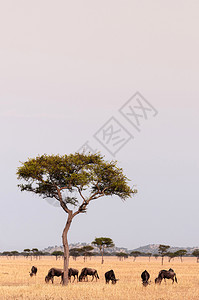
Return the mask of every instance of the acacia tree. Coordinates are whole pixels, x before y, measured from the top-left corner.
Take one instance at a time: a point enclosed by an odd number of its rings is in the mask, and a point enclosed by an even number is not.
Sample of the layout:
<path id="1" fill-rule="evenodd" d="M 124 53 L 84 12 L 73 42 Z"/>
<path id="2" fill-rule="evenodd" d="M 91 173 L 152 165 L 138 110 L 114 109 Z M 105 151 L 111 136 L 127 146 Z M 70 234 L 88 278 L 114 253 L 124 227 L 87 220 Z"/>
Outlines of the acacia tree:
<path id="1" fill-rule="evenodd" d="M 152 255 L 155 257 L 156 261 L 157 260 L 159 256 L 160 255 L 156 253 Z"/>
<path id="2" fill-rule="evenodd" d="M 34 257 L 35 256 L 37 260 L 39 252 L 38 248 L 33 248 L 31 251 Z"/>
<path id="3" fill-rule="evenodd" d="M 26 256 L 27 259 L 30 254 L 31 250 L 27 248 L 28 249 L 24 249 L 24 252 Z"/>
<path id="4" fill-rule="evenodd" d="M 147 256 L 148 256 L 149 260 L 150 263 L 150 259 L 152 255 L 152 253 L 148 252 L 144 254 Z"/>
<path id="5" fill-rule="evenodd" d="M 182 263 L 182 257 L 186 255 L 187 254 L 187 250 L 183 249 L 177 251 L 173 254 L 177 257 L 180 257 Z"/>
<path id="6" fill-rule="evenodd" d="M 176 253 L 174 252 L 167 252 L 168 260 L 168 262 L 172 262 L 170 261 L 176 257 Z"/>
<path id="7" fill-rule="evenodd" d="M 94 245 L 98 247 L 100 251 L 102 258 L 102 262 L 101 262 L 103 265 L 104 261 L 104 252 L 105 248 L 109 248 L 114 247 L 114 244 L 112 239 L 111 238 L 101 237 L 99 238 L 95 238 L 95 240 L 91 243 Z"/>
<path id="8" fill-rule="evenodd" d="M 168 249 L 171 247 L 168 245 L 159 245 L 158 250 L 159 253 L 162 258 L 162 266 L 163 264 L 163 260 L 165 255 L 167 255 L 168 251 Z"/>
<path id="9" fill-rule="evenodd" d="M 134 262 L 136 259 L 136 258 L 142 254 L 140 251 L 133 251 L 129 254 L 134 257 Z"/>
<path id="10" fill-rule="evenodd" d="M 85 245 L 87 246 L 84 246 L 80 248 L 79 247 L 79 251 L 80 255 L 82 255 L 84 259 L 84 263 L 85 262 L 87 257 L 90 256 L 92 256 L 92 252 L 90 251 L 93 251 L 94 248 L 90 245 Z"/>
<path id="11" fill-rule="evenodd" d="M 118 196 L 124 201 L 138 191 L 132 189 L 128 184 L 128 179 L 123 173 L 122 169 L 117 167 L 117 163 L 115 161 L 107 162 L 99 153 L 95 154 L 84 154 L 76 153 L 74 154 L 59 156 L 61 155 L 42 155 L 35 158 L 29 159 L 20 166 L 17 171 L 18 179 L 26 182 L 18 185 L 21 190 L 31 192 L 40 196 L 43 198 L 55 198 L 60 204 L 60 205 L 67 215 L 67 219 L 65 227 L 63 231 L 62 238 L 64 250 L 64 272 L 63 285 L 68 285 L 68 279 L 69 253 L 68 236 L 68 232 L 74 217 L 81 213 L 85 213 L 90 202 L 104 196 Z M 78 195 L 78 197 L 74 194 L 75 191 Z"/>
<path id="12" fill-rule="evenodd" d="M 192 252 L 192 256 L 193 254 L 196 258 L 197 256 L 197 263 L 199 263 L 199 249 L 196 249 Z"/>
<path id="13" fill-rule="evenodd" d="M 65 254 L 61 251 L 54 251 L 50 254 L 56 257 L 56 261 L 58 258 L 59 256 L 59 258 L 63 256 Z"/>
<path id="14" fill-rule="evenodd" d="M 71 255 L 76 262 L 76 259 L 79 255 L 80 257 L 80 250 L 79 252 L 80 248 L 71 248 L 69 251 L 70 257 Z"/>
<path id="15" fill-rule="evenodd" d="M 124 252 L 119 252 L 115 254 L 119 259 L 121 261 L 128 258 L 128 254 Z"/>

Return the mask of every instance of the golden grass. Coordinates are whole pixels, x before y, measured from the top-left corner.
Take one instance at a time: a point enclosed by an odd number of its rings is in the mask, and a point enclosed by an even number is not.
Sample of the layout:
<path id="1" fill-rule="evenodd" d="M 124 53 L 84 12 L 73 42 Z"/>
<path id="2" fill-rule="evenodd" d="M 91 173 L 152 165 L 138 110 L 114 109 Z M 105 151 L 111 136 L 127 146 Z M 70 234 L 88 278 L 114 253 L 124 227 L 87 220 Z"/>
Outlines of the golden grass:
<path id="1" fill-rule="evenodd" d="M 45 257 L 39 260 L 33 260 L 22 258 L 10 258 L 0 257 L 0 300 L 19 300 L 23 299 L 30 300 L 34 299 L 43 300 L 61 300 L 65 299 L 76 300 L 96 300 L 126 300 L 130 299 L 143 300 L 180 300 L 184 299 L 189 300 L 199 300 L 199 264 L 197 264 L 195 258 L 184 258 L 182 264 L 179 259 L 176 259 L 169 264 L 165 258 L 165 263 L 162 268 L 160 259 L 156 260 L 153 257 L 149 263 L 148 258 L 137 258 L 134 263 L 132 257 L 124 261 L 120 261 L 114 257 L 105 257 L 105 261 L 102 266 L 100 257 L 89 259 L 84 263 L 82 258 L 78 258 L 77 261 L 70 259 L 70 266 L 76 268 L 80 271 L 84 266 L 96 268 L 101 280 L 91 282 L 91 277 L 88 282 L 79 282 L 71 283 L 66 287 L 60 286 L 60 278 L 55 278 L 54 285 L 45 283 L 44 279 L 48 271 L 52 267 L 62 268 L 63 260 L 57 260 L 53 257 Z M 161 269 L 169 269 L 170 267 L 174 269 L 177 275 L 179 284 L 172 284 L 172 280 L 167 280 L 166 285 L 163 281 L 160 286 L 154 284 L 154 280 Z M 111 269 L 115 271 L 116 277 L 120 279 L 116 285 L 105 285 L 104 273 Z M 144 287 L 142 285 L 140 275 L 146 269 L 150 273 L 152 282 L 150 286 Z M 29 272 L 32 265 L 38 266 L 38 272 L 36 277 L 30 277 Z"/>

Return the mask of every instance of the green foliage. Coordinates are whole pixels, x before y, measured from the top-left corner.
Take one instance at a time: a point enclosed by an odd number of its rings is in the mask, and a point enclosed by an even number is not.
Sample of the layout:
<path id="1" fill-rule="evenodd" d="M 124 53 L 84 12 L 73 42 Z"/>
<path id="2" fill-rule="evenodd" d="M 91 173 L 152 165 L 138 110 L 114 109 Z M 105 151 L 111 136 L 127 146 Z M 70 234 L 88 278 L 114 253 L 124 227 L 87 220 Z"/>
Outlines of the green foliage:
<path id="1" fill-rule="evenodd" d="M 144 254 L 146 255 L 144 256 L 148 256 L 150 258 L 152 255 L 152 253 L 148 252 Z"/>
<path id="2" fill-rule="evenodd" d="M 120 257 L 123 258 L 128 258 L 128 254 L 124 252 L 119 252 L 114 254 L 116 255 L 116 256 L 120 258 Z"/>
<path id="3" fill-rule="evenodd" d="M 1 254 L 4 256 L 12 256 L 12 253 L 9 251 L 5 251 Z"/>
<path id="4" fill-rule="evenodd" d="M 50 197 L 58 200 L 63 208 L 68 212 L 68 204 L 75 206 L 79 206 L 79 212 L 85 212 L 88 204 L 92 200 L 96 199 L 103 196 L 109 196 L 116 195 L 124 200 L 132 196 L 136 191 L 129 187 L 127 183 L 128 181 L 127 177 L 123 174 L 123 170 L 117 167 L 115 161 L 106 162 L 100 154 L 84 154 L 77 153 L 73 154 L 60 156 L 61 155 L 42 155 L 35 158 L 29 159 L 18 168 L 17 173 L 18 179 L 26 182 L 18 185 L 21 191 L 28 191 L 38 195 L 44 198 Z M 64 195 L 64 191 L 68 191 L 72 192 L 77 191 L 83 201 L 81 206 L 76 196 Z M 82 194 L 87 190 L 86 196 Z"/>
<path id="5" fill-rule="evenodd" d="M 27 248 L 25 249 L 24 250 L 24 254 L 25 256 L 29 256 L 31 251 L 31 250 Z"/>
<path id="6" fill-rule="evenodd" d="M 167 255 L 170 259 L 171 257 L 171 259 L 176 257 L 176 255 L 177 257 L 176 252 L 167 252 L 166 256 Z"/>
<path id="7" fill-rule="evenodd" d="M 10 252 L 13 256 L 18 256 L 19 254 L 19 252 L 15 250 Z"/>
<path id="8" fill-rule="evenodd" d="M 197 249 L 193 251 L 192 254 L 194 256 L 199 258 L 199 249 Z"/>
<path id="9" fill-rule="evenodd" d="M 57 257 L 59 256 L 63 256 L 65 254 L 61 251 L 54 251 L 50 254 Z"/>
<path id="10" fill-rule="evenodd" d="M 84 247 L 79 248 L 79 254 L 82 256 L 84 256 L 84 261 L 86 257 L 89 256 L 93 256 L 93 253 L 92 252 L 94 248 L 92 246 L 88 245 L 86 246 L 82 246 Z"/>
<path id="11" fill-rule="evenodd" d="M 139 251 L 133 251 L 129 254 L 135 258 L 142 255 L 143 254 Z"/>
<path id="12" fill-rule="evenodd" d="M 39 251 L 37 248 L 33 248 L 31 251 L 32 253 L 36 255 Z"/>
<path id="13" fill-rule="evenodd" d="M 162 257 L 166 255 L 167 255 L 168 249 L 171 247 L 168 245 L 159 245 L 158 251 L 159 253 Z"/>
<path id="14" fill-rule="evenodd" d="M 179 250 L 175 252 L 174 251 L 174 255 L 177 257 L 181 257 L 186 255 L 187 254 L 187 250 L 181 249 L 183 250 Z"/>
<path id="15" fill-rule="evenodd" d="M 82 246 L 84 247 L 79 248 L 79 252 L 83 255 L 87 255 L 89 252 L 93 251 L 94 248 L 92 246 L 88 245 L 86 246 Z"/>
<path id="16" fill-rule="evenodd" d="M 69 251 L 70 255 L 74 257 L 76 257 L 80 256 L 80 248 L 71 248 Z"/>
<path id="17" fill-rule="evenodd" d="M 197 264 L 199 261 L 199 249 L 197 249 L 193 251 L 192 254 L 193 256 L 197 257 Z"/>
<path id="18" fill-rule="evenodd" d="M 91 243 L 96 246 L 101 250 L 105 248 L 106 248 L 114 247 L 114 244 L 112 239 L 111 238 L 102 237 L 98 238 L 94 238 L 96 239 Z"/>

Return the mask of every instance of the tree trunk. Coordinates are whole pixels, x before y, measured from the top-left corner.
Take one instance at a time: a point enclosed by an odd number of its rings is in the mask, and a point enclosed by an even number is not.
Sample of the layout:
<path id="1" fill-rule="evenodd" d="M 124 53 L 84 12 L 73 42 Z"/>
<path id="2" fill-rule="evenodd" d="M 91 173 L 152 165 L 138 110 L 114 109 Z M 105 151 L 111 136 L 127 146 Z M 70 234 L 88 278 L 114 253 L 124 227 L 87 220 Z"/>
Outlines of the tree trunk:
<path id="1" fill-rule="evenodd" d="M 65 286 L 67 286 L 69 281 L 68 279 L 68 275 L 69 259 L 69 248 L 67 234 L 68 236 L 68 231 L 70 227 L 72 220 L 72 214 L 68 214 L 68 217 L 66 225 L 63 231 L 62 238 L 64 250 L 64 266 L 63 271 L 64 269 L 63 284 Z"/>
<path id="2" fill-rule="evenodd" d="M 104 249 L 102 249 L 102 265 L 104 262 Z"/>
<path id="3" fill-rule="evenodd" d="M 163 262 L 164 256 L 162 256 L 162 264 L 163 266 Z"/>

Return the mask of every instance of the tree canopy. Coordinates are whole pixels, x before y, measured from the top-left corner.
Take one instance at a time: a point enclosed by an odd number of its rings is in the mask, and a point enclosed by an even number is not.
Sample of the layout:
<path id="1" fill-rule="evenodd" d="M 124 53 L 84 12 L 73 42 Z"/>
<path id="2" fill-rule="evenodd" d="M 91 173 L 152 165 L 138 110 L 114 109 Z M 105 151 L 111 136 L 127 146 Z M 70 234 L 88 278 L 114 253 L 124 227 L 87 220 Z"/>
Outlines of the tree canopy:
<path id="1" fill-rule="evenodd" d="M 68 206 L 70 204 L 74 207 L 79 207 L 77 211 L 79 213 L 85 211 L 90 201 L 103 196 L 109 196 L 116 195 L 124 200 L 132 196 L 136 191 L 129 187 L 127 183 L 128 179 L 123 173 L 122 169 L 117 167 L 115 161 L 106 162 L 100 154 L 92 154 L 86 155 L 78 153 L 74 154 L 59 156 L 61 155 L 42 155 L 28 160 L 19 167 L 17 173 L 18 179 L 22 179 L 27 183 L 18 185 L 21 191 L 28 191 L 38 195 L 44 198 L 48 198 L 48 197 L 57 199 L 62 207 L 67 213 L 69 209 Z M 77 197 L 73 196 L 63 195 L 64 189 L 73 192 L 75 189 L 79 194 L 84 203 L 79 204 Z M 82 193 L 86 190 L 87 197 Z"/>
<path id="2" fill-rule="evenodd" d="M 199 261 L 199 249 L 195 249 L 192 253 L 193 256 L 197 257 L 197 264 Z"/>
<path id="3" fill-rule="evenodd" d="M 97 246 L 101 250 L 105 248 L 115 247 L 113 246 L 115 246 L 112 239 L 110 238 L 105 237 L 101 237 L 99 238 L 95 238 L 95 239 L 92 243 L 92 244 Z"/>

